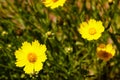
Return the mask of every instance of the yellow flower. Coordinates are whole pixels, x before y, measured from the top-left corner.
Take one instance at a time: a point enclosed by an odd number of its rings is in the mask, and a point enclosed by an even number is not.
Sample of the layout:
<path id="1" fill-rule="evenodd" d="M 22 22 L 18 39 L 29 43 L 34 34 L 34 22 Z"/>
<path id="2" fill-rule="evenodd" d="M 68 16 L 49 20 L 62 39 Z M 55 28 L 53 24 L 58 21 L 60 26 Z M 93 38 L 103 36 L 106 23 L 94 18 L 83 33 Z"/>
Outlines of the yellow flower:
<path id="1" fill-rule="evenodd" d="M 93 19 L 90 19 L 88 22 L 84 22 L 80 24 L 80 28 L 78 29 L 79 33 L 83 36 L 81 37 L 88 40 L 97 40 L 101 35 L 104 30 L 104 28 L 101 21 L 97 21 Z"/>
<path id="2" fill-rule="evenodd" d="M 46 0 L 42 2 L 44 3 L 46 7 L 50 7 L 52 9 L 57 8 L 59 6 L 63 6 L 66 0 Z"/>
<path id="3" fill-rule="evenodd" d="M 102 44 L 100 44 L 97 48 L 97 56 L 101 59 L 105 61 L 107 61 L 111 59 L 115 54 L 115 48 L 113 48 L 112 44 L 106 44 L 108 45 Z"/>
<path id="4" fill-rule="evenodd" d="M 45 53 L 46 49 L 46 46 L 41 44 L 39 44 L 39 43 L 36 39 L 33 43 L 32 41 L 32 44 L 28 43 L 29 42 L 24 42 L 22 45 L 22 47 L 15 51 L 16 63 L 15 62 L 16 66 L 20 67 L 24 67 L 24 69 L 25 73 L 29 74 L 33 74 L 39 72 L 43 67 L 43 61 L 44 63 L 47 58 Z"/>

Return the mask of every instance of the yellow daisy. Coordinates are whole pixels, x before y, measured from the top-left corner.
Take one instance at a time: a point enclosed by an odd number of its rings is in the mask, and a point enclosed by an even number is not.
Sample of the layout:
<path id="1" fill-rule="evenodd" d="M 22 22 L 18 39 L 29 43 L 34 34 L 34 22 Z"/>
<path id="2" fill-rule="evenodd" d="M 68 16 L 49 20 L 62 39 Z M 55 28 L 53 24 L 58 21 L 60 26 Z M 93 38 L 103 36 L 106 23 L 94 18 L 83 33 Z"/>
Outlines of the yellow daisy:
<path id="1" fill-rule="evenodd" d="M 43 61 L 44 63 L 47 58 L 45 53 L 46 49 L 46 46 L 41 44 L 39 44 L 39 43 L 36 39 L 33 43 L 32 41 L 32 44 L 28 43 L 29 42 L 24 42 L 22 45 L 22 47 L 15 51 L 16 63 L 15 62 L 16 66 L 20 67 L 24 67 L 24 69 L 25 73 L 29 74 L 33 74 L 39 72 L 43 67 Z"/>
<path id="2" fill-rule="evenodd" d="M 104 30 L 104 28 L 101 21 L 97 21 L 93 19 L 91 19 L 87 22 L 83 22 L 80 24 L 80 28 L 78 29 L 79 33 L 83 36 L 81 37 L 88 40 L 97 40 L 101 35 Z"/>
<path id="3" fill-rule="evenodd" d="M 66 0 L 44 0 L 43 3 L 44 3 L 46 7 L 50 7 L 52 9 L 57 8 L 59 6 L 63 6 Z"/>
<path id="4" fill-rule="evenodd" d="M 100 44 L 97 48 L 97 56 L 101 59 L 105 61 L 107 61 L 111 59 L 115 54 L 115 48 L 113 48 L 112 44 L 106 44 L 108 45 L 102 44 Z"/>

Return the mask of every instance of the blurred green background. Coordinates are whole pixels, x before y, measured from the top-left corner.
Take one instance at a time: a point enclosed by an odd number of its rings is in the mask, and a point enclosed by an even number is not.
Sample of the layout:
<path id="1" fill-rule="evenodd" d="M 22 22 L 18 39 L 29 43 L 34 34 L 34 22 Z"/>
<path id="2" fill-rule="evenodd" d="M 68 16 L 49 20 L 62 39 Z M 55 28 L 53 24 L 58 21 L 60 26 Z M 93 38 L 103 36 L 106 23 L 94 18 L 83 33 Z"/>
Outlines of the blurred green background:
<path id="1" fill-rule="evenodd" d="M 119 55 L 120 49 L 120 0 L 113 0 L 113 2 L 109 2 L 108 0 L 66 0 L 66 1 L 63 7 L 59 7 L 55 9 L 46 8 L 42 2 L 42 0 L 0 0 L 0 80 L 29 80 L 33 79 L 34 80 L 120 80 L 120 53 Z M 43 69 L 37 75 L 31 76 L 24 73 L 23 68 L 16 67 L 15 62 L 16 61 L 14 53 L 22 44 L 25 41 L 31 42 L 35 40 L 38 40 L 41 44 L 45 44 L 47 47 L 47 60 L 44 64 Z M 102 21 L 105 28 L 105 30 L 101 37 L 98 40 L 94 41 L 88 41 L 82 38 L 78 31 L 79 26 L 83 21 L 87 21 L 92 18 L 93 19 L 100 20 Z M 109 42 L 113 43 L 116 48 L 116 53 L 114 57 L 109 61 L 105 62 L 97 58 L 96 53 L 96 48 L 98 44 L 103 43 L 109 43 Z"/>

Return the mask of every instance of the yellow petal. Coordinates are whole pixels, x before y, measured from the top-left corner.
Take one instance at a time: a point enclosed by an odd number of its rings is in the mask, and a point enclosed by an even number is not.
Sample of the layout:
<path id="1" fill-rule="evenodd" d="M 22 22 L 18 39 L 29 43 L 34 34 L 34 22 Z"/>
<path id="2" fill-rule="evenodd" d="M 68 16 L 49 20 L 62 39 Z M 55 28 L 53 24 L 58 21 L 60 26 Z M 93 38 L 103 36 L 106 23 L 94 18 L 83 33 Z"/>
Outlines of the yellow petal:
<path id="1" fill-rule="evenodd" d="M 37 71 L 37 72 L 41 70 L 43 67 L 43 63 L 39 63 L 39 61 L 35 63 L 35 71 Z"/>
<path id="2" fill-rule="evenodd" d="M 25 65 L 24 69 L 25 73 L 29 74 L 33 74 L 34 72 L 34 64 L 28 63 L 30 64 Z"/>
<path id="3" fill-rule="evenodd" d="M 106 51 L 110 53 L 111 53 L 112 48 L 112 44 L 107 44 L 106 47 Z"/>
<path id="4" fill-rule="evenodd" d="M 15 63 L 17 65 L 15 66 L 21 67 L 25 66 L 26 63 L 25 60 L 20 60 Z"/>

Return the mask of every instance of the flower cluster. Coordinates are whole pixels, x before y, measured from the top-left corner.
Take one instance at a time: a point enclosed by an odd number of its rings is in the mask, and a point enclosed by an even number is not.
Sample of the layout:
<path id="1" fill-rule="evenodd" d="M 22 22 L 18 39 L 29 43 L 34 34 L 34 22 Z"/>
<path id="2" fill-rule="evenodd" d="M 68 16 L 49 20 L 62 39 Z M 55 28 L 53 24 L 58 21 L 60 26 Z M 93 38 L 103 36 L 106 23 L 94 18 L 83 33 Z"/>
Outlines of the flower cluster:
<path id="1" fill-rule="evenodd" d="M 25 73 L 29 74 L 33 74 L 39 72 L 43 67 L 43 61 L 44 63 L 47 58 L 45 53 L 46 49 L 46 46 L 41 44 L 39 44 L 39 43 L 36 39 L 33 43 L 32 41 L 32 44 L 28 43 L 29 42 L 24 42 L 22 45 L 22 47 L 15 51 L 16 63 L 15 62 L 16 66 L 20 67 L 24 67 L 24 69 Z"/>
<path id="2" fill-rule="evenodd" d="M 25 73 L 30 74 L 34 74 L 39 72 L 43 67 L 43 62 L 45 62 L 47 58 L 46 53 L 45 55 L 46 50 L 46 46 L 41 44 L 36 40 L 31 44 L 27 42 L 24 42 L 22 45 L 22 47 L 15 51 L 16 62 L 16 66 L 20 67 L 24 67 L 24 69 Z M 78 30 L 81 35 L 81 37 L 88 40 L 88 41 L 95 40 L 99 39 L 104 31 L 105 29 L 101 21 L 97 21 L 93 19 L 91 19 L 87 22 L 83 22 L 81 23 L 79 28 Z M 108 45 L 102 44 L 100 44 L 97 48 L 97 56 L 101 59 L 105 61 L 107 61 L 111 59 L 115 54 L 115 50 L 112 45 L 113 44 L 106 44 Z M 50 7 L 52 9 L 56 8 L 60 6 L 63 6 L 66 0 L 44 0 L 43 2 L 46 7 Z"/>

